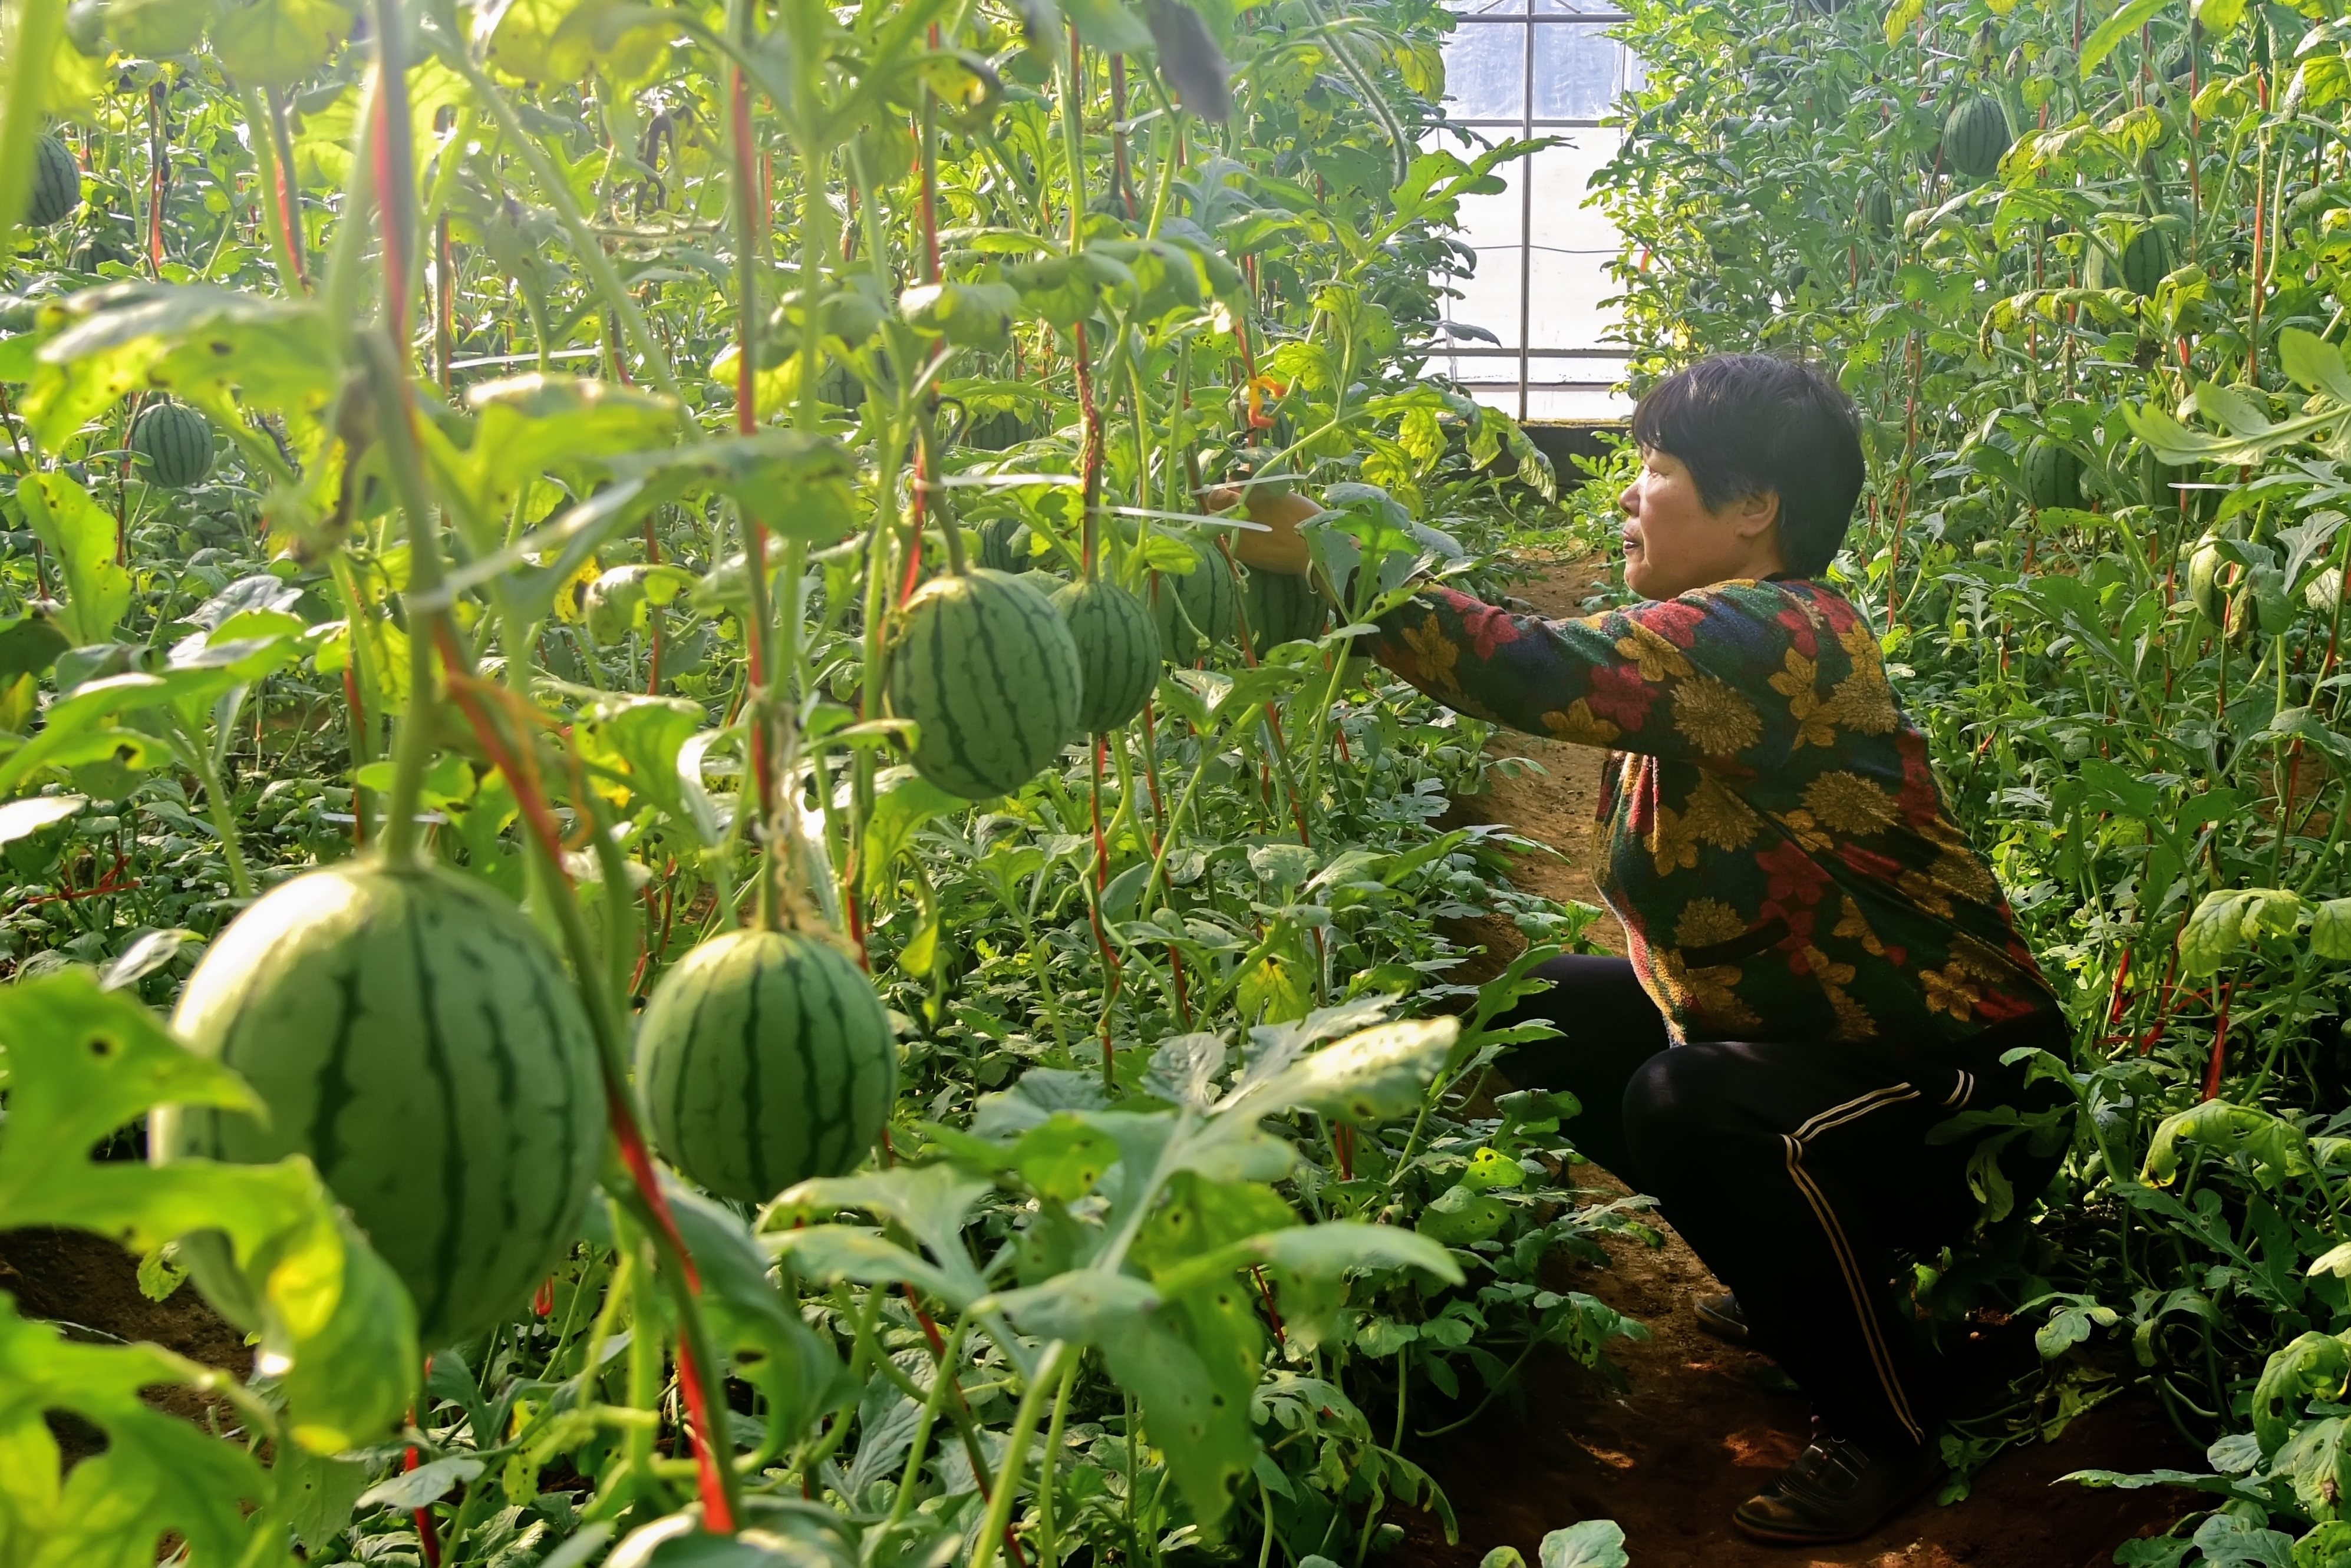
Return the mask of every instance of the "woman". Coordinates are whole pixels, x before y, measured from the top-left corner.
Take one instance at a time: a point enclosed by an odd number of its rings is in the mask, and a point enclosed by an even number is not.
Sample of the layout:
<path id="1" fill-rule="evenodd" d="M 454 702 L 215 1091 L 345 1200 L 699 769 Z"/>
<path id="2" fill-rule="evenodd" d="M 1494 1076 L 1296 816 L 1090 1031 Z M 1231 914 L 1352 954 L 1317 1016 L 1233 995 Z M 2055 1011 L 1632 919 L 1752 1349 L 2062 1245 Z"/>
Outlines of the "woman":
<path id="1" fill-rule="evenodd" d="M 1824 1544 L 1867 1535 L 1940 1477 L 1938 1380 L 1895 1281 L 1898 1255 L 1965 1243 L 1980 1211 L 1967 1178 L 1973 1137 L 1933 1141 L 1935 1127 L 1966 1111 L 2041 1110 L 2064 1097 L 2001 1060 L 2021 1046 L 2064 1052 L 2066 1026 L 1988 865 L 1947 812 L 1920 734 L 1893 699 L 1876 638 L 1852 602 L 1820 580 L 1839 549 L 1865 475 L 1855 410 L 1832 381 L 1810 367 L 1748 354 L 1710 359 L 1663 382 L 1639 402 L 1631 426 L 1644 465 L 1621 497 L 1626 584 L 1645 603 L 1577 621 L 1516 616 L 1447 589 L 1429 589 L 1380 621 L 1379 658 L 1432 697 L 1478 717 L 1607 751 L 1598 827 L 1601 894 L 1625 927 L 1628 958 L 1563 956 L 1538 969 L 1552 989 L 1521 1004 L 1511 1021 L 1549 1020 L 1561 1033 L 1504 1062 L 1512 1082 L 1573 1092 L 1584 1109 L 1567 1129 L 1594 1161 L 1648 1194 L 1732 1295 L 1700 1304 L 1707 1328 L 1771 1354 L 1814 1403 L 1814 1441 L 1779 1479 L 1734 1511 L 1740 1531 L 1765 1541 Z M 1298 570 L 1297 546 L 1277 533 L 1245 535 L 1244 560 Z M 2010 1145 L 2007 1176 L 2028 1200 L 2054 1170 Z"/>

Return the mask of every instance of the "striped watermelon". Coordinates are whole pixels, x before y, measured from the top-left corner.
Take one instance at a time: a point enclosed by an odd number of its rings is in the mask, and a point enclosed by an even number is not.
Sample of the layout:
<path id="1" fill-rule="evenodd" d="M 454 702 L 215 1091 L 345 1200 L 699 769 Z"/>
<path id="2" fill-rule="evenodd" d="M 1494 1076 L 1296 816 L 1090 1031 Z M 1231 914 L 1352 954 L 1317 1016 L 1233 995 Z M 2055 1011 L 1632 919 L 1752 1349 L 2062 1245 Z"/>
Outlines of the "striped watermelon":
<path id="1" fill-rule="evenodd" d="M 659 1151 L 696 1183 L 718 1195 L 757 1204 L 806 1178 L 846 1175 L 864 1159 L 886 1124 L 896 1095 L 896 1051 L 889 1019 L 871 983 L 854 962 L 821 938 L 799 933 L 737 929 L 701 944 L 664 976 L 650 998 L 637 1040 L 635 1075 Z"/>
<path id="2" fill-rule="evenodd" d="M 209 420 L 198 410 L 172 400 L 159 400 L 149 404 L 134 420 L 129 444 L 149 482 L 166 489 L 185 489 L 200 482 L 211 472 L 214 460 L 213 431 Z"/>
<path id="3" fill-rule="evenodd" d="M 1031 562 L 1031 530 L 1029 525 L 1013 517 L 1001 517 L 988 520 L 980 530 L 980 564 L 991 570 L 1016 573 L 1028 570 Z"/>
<path id="4" fill-rule="evenodd" d="M 1943 140 L 1944 161 L 1948 167 L 1969 178 L 1982 179 L 1994 173 L 2013 140 L 2006 111 L 1996 97 L 1986 95 L 1968 99 L 1954 109 L 1946 122 Z"/>
<path id="5" fill-rule="evenodd" d="M 1246 618 L 1255 648 L 1260 654 L 1270 647 L 1291 641 L 1311 640 L 1320 636 L 1328 620 L 1328 606 L 1309 577 L 1255 568 L 1249 572 L 1244 591 Z"/>
<path id="6" fill-rule="evenodd" d="M 2084 281 L 2086 287 L 2102 288 L 2121 286 L 2142 297 L 2152 296 L 2173 267 L 2169 241 L 2162 230 L 2148 224 L 2134 233 L 2121 249 L 2119 273 L 2101 246 L 2091 246 L 2085 268 Z"/>
<path id="7" fill-rule="evenodd" d="M 1098 580 L 1070 584 L 1053 595 L 1052 602 L 1069 626 L 1084 677 L 1078 720 L 1078 733 L 1095 736 L 1115 730 L 1135 718 L 1155 688 L 1162 658 L 1159 634 L 1150 612 L 1131 593 L 1111 581 Z"/>
<path id="8" fill-rule="evenodd" d="M 1884 185 L 1874 185 L 1867 193 L 1862 205 L 1863 221 L 1869 232 L 1879 237 L 1891 237 L 1895 225 L 1895 207 L 1891 192 Z"/>
<path id="9" fill-rule="evenodd" d="M 2077 507 L 2082 505 L 2080 460 L 2071 450 L 2047 437 L 2036 437 L 2027 445 L 2022 463 L 2027 502 L 2035 508 L 2058 507 Z"/>
<path id="10" fill-rule="evenodd" d="M 71 148 L 55 131 L 42 134 L 37 141 L 32 195 L 26 221 L 34 227 L 49 227 L 68 218 L 82 204 L 82 179 L 80 166 Z"/>
<path id="11" fill-rule="evenodd" d="M 573 988 L 555 954 L 518 910 L 480 883 L 438 868 L 402 871 L 363 862 L 309 872 L 268 893 L 222 934 L 191 976 L 172 1022 L 191 1049 L 235 1068 L 269 1106 L 270 1123 L 211 1108 L 166 1107 L 154 1114 L 150 1139 L 159 1162 L 194 1155 L 247 1164 L 306 1154 L 412 1294 L 423 1344 L 438 1346 L 478 1333 L 516 1310 L 573 1243 L 601 1156 L 605 1116 L 595 1044 Z"/>
<path id="12" fill-rule="evenodd" d="M 1212 547 L 1200 551 L 1198 567 L 1190 574 L 1153 573 L 1152 605 L 1165 658 L 1174 663 L 1189 665 L 1203 657 L 1210 645 L 1229 645 L 1238 634 L 1239 620 L 1239 593 L 1231 568 L 1221 552 Z"/>
<path id="13" fill-rule="evenodd" d="M 937 787 L 966 799 L 981 800 L 1013 791 L 1049 765 L 1076 729 L 1082 684 L 1078 653 L 1068 628 L 1048 598 L 1025 579 L 985 568 L 926 582 L 907 603 L 905 627 L 892 661 L 889 689 L 892 712 L 921 727 L 912 759 L 920 775 Z"/>

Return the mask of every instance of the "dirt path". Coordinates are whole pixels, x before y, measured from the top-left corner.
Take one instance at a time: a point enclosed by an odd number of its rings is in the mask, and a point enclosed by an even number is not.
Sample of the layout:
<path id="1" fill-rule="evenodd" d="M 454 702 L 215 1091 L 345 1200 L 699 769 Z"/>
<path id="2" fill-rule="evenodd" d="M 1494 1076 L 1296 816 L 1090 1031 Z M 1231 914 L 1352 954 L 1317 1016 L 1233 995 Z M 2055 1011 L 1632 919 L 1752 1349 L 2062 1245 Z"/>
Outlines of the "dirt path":
<path id="1" fill-rule="evenodd" d="M 2204 1468 L 2148 1401 L 2116 1400 L 2074 1421 L 2056 1441 L 2010 1450 L 1980 1473 L 1970 1500 L 1946 1509 L 1928 1500 L 1864 1542 L 1808 1551 L 1757 1546 L 1731 1531 L 1729 1511 L 1803 1448 L 1809 1412 L 1800 1396 L 1767 1391 L 1768 1360 L 1715 1341 L 1697 1329 L 1691 1304 L 1723 1289 L 1668 1226 L 1662 1249 L 1617 1243 L 1610 1268 L 1562 1267 L 1554 1288 L 1582 1290 L 1645 1322 L 1655 1336 L 1616 1354 L 1631 1385 L 1621 1395 L 1563 1359 L 1531 1369 L 1523 1416 L 1500 1409 L 1415 1453 L 1445 1488 L 1461 1522 L 1458 1545 L 1447 1545 L 1427 1515 L 1402 1514 L 1408 1538 L 1394 1560 L 1428 1568 L 1471 1568 L 1493 1546 L 1513 1545 L 1532 1563 L 1544 1533 L 1589 1518 L 1612 1518 L 1624 1527 L 1634 1568 L 2104 1568 L 2121 1541 L 2161 1531 L 2189 1504 L 2162 1492 L 2091 1491 L 2051 1483 L 2075 1469 Z M 1557 850 L 1558 856 L 1520 855 L 1513 873 L 1520 885 L 1556 898 L 1594 902 L 1592 834 L 1599 753 L 1509 733 L 1489 747 L 1493 755 L 1531 758 L 1545 770 L 1497 779 L 1486 795 L 1458 802 L 1448 822 L 1499 822 Z M 1546 616 L 1576 615 L 1606 571 L 1581 562 L 1557 565 L 1517 593 Z M 1516 948 L 1516 932 L 1494 920 L 1463 934 L 1507 949 Z M 1622 929 L 1607 918 L 1590 936 L 1621 953 Z"/>

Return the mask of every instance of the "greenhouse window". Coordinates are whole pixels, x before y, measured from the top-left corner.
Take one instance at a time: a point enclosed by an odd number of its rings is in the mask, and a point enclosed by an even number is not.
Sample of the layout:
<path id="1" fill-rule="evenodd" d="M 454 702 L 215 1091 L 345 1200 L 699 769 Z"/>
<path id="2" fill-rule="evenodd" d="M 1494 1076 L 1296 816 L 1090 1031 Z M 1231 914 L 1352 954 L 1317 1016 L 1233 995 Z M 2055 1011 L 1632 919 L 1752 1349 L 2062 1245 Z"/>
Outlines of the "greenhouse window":
<path id="1" fill-rule="evenodd" d="M 1616 389 L 1626 365 L 1624 349 L 1610 340 L 1616 317 L 1604 303 L 1616 289 L 1605 268 L 1619 248 L 1619 235 L 1604 213 L 1585 204 L 1591 175 L 1615 155 L 1622 133 L 1604 124 L 1624 93 L 1642 84 L 1639 62 L 1608 30 L 1627 18 L 1620 10 L 1562 0 L 1458 0 L 1457 27 L 1446 45 L 1447 109 L 1457 128 L 1431 141 L 1464 153 L 1510 136 L 1558 138 L 1558 144 L 1503 166 L 1508 190 L 1462 202 L 1463 239 L 1479 256 L 1474 274 L 1439 278 L 1462 298 L 1444 301 L 1448 341 L 1435 362 L 1484 402 L 1536 423 L 1614 420 L 1630 403 Z"/>

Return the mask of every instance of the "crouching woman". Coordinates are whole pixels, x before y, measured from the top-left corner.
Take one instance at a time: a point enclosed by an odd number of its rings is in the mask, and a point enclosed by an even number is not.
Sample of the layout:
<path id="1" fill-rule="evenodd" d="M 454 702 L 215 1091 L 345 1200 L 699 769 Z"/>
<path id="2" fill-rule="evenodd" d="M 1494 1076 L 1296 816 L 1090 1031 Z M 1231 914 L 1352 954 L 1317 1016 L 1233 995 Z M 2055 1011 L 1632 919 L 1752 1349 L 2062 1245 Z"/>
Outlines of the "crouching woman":
<path id="1" fill-rule="evenodd" d="M 1955 1392 L 1926 1346 L 1896 1278 L 1903 1259 L 1967 1243 L 1980 1213 L 1967 1177 L 1975 1137 L 1935 1139 L 1933 1129 L 1967 1111 L 2042 1112 L 2067 1096 L 2002 1059 L 2021 1046 L 2066 1054 L 2067 1027 L 1988 864 L 1948 812 L 1921 733 L 1898 706 L 1870 627 L 1823 576 L 1840 547 L 1865 476 L 1855 410 L 1833 382 L 1811 368 L 1758 355 L 1699 362 L 1649 391 L 1631 423 L 1643 467 L 1620 497 L 1626 583 L 1642 603 L 1575 621 L 1520 616 L 1435 587 L 1382 619 L 1377 656 L 1436 700 L 1475 716 L 1605 752 L 1599 817 L 1599 892 L 1624 927 L 1627 957 L 1562 956 L 1538 970 L 1551 988 L 1521 1003 L 1515 1021 L 1547 1020 L 1561 1032 L 1503 1063 L 1516 1083 L 1573 1092 L 1584 1109 L 1567 1129 L 1591 1158 L 1647 1194 L 1730 1293 L 1698 1305 L 1705 1327 L 1771 1354 L 1813 1401 L 1813 1439 L 1785 1472 L 1734 1511 L 1737 1528 L 1763 1541 L 1823 1544 L 1867 1535 L 1941 1476 L 1938 1427 Z M 1240 554 L 1257 570 L 1301 570 L 1300 541 L 1280 529 L 1244 536 Z M 2037 1193 L 2056 1163 L 2015 1141 L 2000 1155 L 2019 1195 Z"/>

